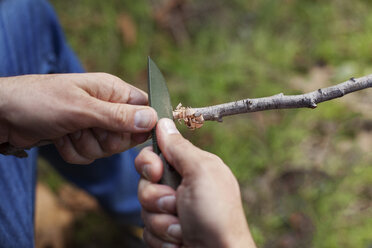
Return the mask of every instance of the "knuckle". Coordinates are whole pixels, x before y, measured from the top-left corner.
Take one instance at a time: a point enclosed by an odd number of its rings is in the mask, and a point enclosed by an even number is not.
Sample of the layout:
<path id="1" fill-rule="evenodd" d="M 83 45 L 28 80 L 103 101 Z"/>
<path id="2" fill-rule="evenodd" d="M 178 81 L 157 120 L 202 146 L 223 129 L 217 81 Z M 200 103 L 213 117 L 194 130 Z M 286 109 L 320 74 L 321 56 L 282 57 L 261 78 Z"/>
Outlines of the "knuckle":
<path id="1" fill-rule="evenodd" d="M 84 159 L 90 160 L 94 158 L 97 158 L 102 156 L 102 153 L 99 153 L 94 149 L 87 147 L 80 149 L 79 151 L 77 148 L 77 152 L 78 152 L 80 156 L 85 157 L 80 160 L 86 160 Z M 83 163 L 85 164 L 84 161 Z"/>
<path id="2" fill-rule="evenodd" d="M 103 73 L 103 77 L 105 77 L 106 81 L 109 82 L 112 87 L 112 89 L 121 89 L 121 87 L 125 87 L 126 85 L 123 80 L 116 76 L 108 73 Z"/>
<path id="3" fill-rule="evenodd" d="M 92 159 L 82 159 L 78 162 L 76 163 L 83 165 L 88 165 L 92 163 L 93 162 L 95 161 Z"/>
<path id="4" fill-rule="evenodd" d="M 149 150 L 143 150 L 142 155 L 139 159 L 142 164 L 148 163 L 152 164 L 154 161 L 154 157 L 158 155 Z"/>
<path id="5" fill-rule="evenodd" d="M 104 83 L 105 82 L 112 92 L 110 99 L 114 101 L 127 102 L 129 98 L 129 96 L 130 90 L 128 86 L 123 80 L 116 76 L 108 73 L 100 73 L 99 77 L 102 77 Z M 116 94 L 115 92 L 120 92 L 120 94 Z"/>
<path id="6" fill-rule="evenodd" d="M 107 142 L 105 142 L 104 146 L 103 144 L 105 152 L 112 154 L 120 152 L 127 149 L 129 147 L 130 143 L 130 139 L 128 139 L 126 134 L 120 133 L 110 133 L 108 137 Z"/>
<path id="7" fill-rule="evenodd" d="M 143 238 L 146 244 L 149 245 L 150 245 L 151 240 L 149 232 L 147 228 L 144 228 L 143 234 Z"/>
<path id="8" fill-rule="evenodd" d="M 150 184 L 145 186 L 140 190 L 139 195 L 139 201 L 144 205 L 148 205 L 153 197 L 154 194 L 155 196 L 156 191 L 155 187 L 152 185 Z"/>
<path id="9" fill-rule="evenodd" d="M 139 167 L 144 164 L 146 160 L 148 157 L 147 155 L 149 154 L 146 152 L 147 151 L 143 149 L 135 159 L 135 165 Z"/>
<path id="10" fill-rule="evenodd" d="M 64 152 L 65 153 L 61 154 L 63 158 L 67 163 L 74 164 L 78 164 L 80 162 L 76 155 L 74 155 L 70 153 Z"/>
<path id="11" fill-rule="evenodd" d="M 204 154 L 205 158 L 211 162 L 216 163 L 223 163 L 222 159 L 218 156 L 212 153 L 206 152 L 204 152 Z"/>
<path id="12" fill-rule="evenodd" d="M 116 104 L 113 111 L 113 119 L 114 123 L 112 123 L 118 127 L 119 127 L 127 125 L 128 119 L 128 114 L 126 110 L 120 104 Z"/>
<path id="13" fill-rule="evenodd" d="M 142 163 L 143 151 L 143 149 L 135 159 L 134 164 L 135 162 L 135 166 L 140 166 Z"/>
<path id="14" fill-rule="evenodd" d="M 64 161 L 70 164 L 89 164 L 93 162 L 94 160 L 86 158 L 84 158 L 77 154 L 78 153 L 71 152 L 71 148 L 65 147 L 61 147 L 63 148 L 58 148 L 58 150 L 60 154 Z"/>
<path id="15" fill-rule="evenodd" d="M 109 143 L 108 141 L 105 147 L 106 152 L 110 153 L 114 153 L 119 150 L 120 146 L 120 142 L 119 141 L 115 139 L 111 139 L 110 141 L 109 139 Z"/>
<path id="16" fill-rule="evenodd" d="M 60 150 L 60 152 L 59 150 L 60 154 L 65 161 L 66 162 L 72 164 L 76 161 L 75 156 L 70 153 L 69 153 L 64 150 Z"/>
<path id="17" fill-rule="evenodd" d="M 81 136 L 79 140 L 74 140 L 72 137 L 71 141 L 73 144 L 77 153 L 81 156 L 83 160 L 89 160 L 100 157 L 104 154 L 103 153 L 100 148 L 94 137 L 87 130 L 83 130 Z"/>
<path id="18" fill-rule="evenodd" d="M 162 221 L 160 217 L 159 219 L 159 215 L 153 214 L 147 216 L 147 222 L 149 230 L 151 230 L 153 234 L 154 233 L 158 234 L 160 236 L 165 236 L 161 229 L 162 223 Z"/>

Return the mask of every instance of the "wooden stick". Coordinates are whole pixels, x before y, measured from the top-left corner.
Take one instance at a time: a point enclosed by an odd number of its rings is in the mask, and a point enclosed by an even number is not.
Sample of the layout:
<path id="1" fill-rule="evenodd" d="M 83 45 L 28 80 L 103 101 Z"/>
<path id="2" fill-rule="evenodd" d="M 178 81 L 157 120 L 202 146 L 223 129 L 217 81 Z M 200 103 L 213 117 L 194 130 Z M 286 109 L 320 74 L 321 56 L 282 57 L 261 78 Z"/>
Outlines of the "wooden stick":
<path id="1" fill-rule="evenodd" d="M 306 108 L 316 108 L 318 103 L 338 98 L 350 93 L 372 87 L 372 74 L 362 77 L 356 79 L 352 78 L 347 81 L 337 85 L 317 90 L 309 93 L 297 95 L 285 95 L 282 93 L 268 97 L 256 98 L 249 98 L 233 102 L 199 108 L 192 108 L 195 117 L 202 116 L 204 120 L 215 121 L 222 121 L 222 117 L 233 115 L 275 109 Z"/>

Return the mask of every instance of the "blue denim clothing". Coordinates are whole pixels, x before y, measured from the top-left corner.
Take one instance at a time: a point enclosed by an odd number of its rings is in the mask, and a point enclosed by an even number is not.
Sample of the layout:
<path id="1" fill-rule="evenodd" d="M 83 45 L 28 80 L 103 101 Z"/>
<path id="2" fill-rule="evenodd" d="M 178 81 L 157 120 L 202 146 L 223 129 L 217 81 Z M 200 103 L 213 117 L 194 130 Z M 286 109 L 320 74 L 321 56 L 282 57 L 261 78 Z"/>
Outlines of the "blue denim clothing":
<path id="1" fill-rule="evenodd" d="M 66 178 L 96 197 L 102 206 L 110 213 L 128 223 L 140 224 L 140 205 L 137 199 L 137 187 L 139 176 L 136 172 L 133 165 L 137 153 L 134 149 L 108 158 L 98 160 L 89 166 L 68 165 L 62 160 L 53 146 L 48 146 L 28 151 L 29 157 L 25 159 L 19 159 L 12 156 L 6 156 L 0 155 L 0 247 L 34 247 L 34 211 L 36 172 L 36 160 L 39 153 L 43 156 Z M 74 54 L 66 43 L 56 16 L 52 8 L 46 0 L 0 0 L 0 77 L 31 74 L 83 72 L 83 68 Z"/>

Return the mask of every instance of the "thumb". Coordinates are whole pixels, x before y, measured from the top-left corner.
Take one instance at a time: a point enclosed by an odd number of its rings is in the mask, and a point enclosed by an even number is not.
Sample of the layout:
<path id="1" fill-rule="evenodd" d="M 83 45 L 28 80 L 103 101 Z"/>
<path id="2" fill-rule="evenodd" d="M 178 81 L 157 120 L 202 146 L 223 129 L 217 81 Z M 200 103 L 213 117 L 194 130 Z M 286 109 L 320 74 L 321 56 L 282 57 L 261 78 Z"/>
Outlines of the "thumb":
<path id="1" fill-rule="evenodd" d="M 173 121 L 166 118 L 164 118 L 158 121 L 156 132 L 158 144 L 161 151 L 166 160 L 179 172 L 182 177 L 185 177 L 198 171 L 198 165 L 204 152 L 195 146 L 190 142 L 184 138 L 182 136 L 177 129 Z"/>
<path id="2" fill-rule="evenodd" d="M 141 133 L 150 131 L 155 125 L 157 120 L 157 115 L 156 111 L 152 108 L 147 106 L 143 106 L 109 102 L 98 100 L 95 109 L 95 118 L 98 122 L 98 127 L 108 130 L 118 132 L 122 132 Z"/>

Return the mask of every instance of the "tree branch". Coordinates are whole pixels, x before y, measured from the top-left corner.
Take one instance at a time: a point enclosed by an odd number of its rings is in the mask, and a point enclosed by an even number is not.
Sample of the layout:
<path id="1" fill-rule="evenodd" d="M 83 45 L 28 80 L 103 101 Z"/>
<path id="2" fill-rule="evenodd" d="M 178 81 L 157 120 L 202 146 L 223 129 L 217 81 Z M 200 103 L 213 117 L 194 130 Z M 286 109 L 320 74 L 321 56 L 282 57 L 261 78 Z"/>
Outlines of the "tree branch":
<path id="1" fill-rule="evenodd" d="M 275 109 L 304 108 L 316 108 L 318 103 L 338 98 L 350 93 L 372 87 L 372 74 L 355 79 L 353 78 L 337 85 L 317 90 L 309 93 L 298 95 L 285 95 L 282 93 L 268 97 L 256 98 L 249 98 L 242 100 L 211 106 L 199 108 L 193 108 L 193 115 L 196 117 L 202 116 L 204 120 L 222 121 L 222 117 L 231 115 L 261 111 Z"/>

